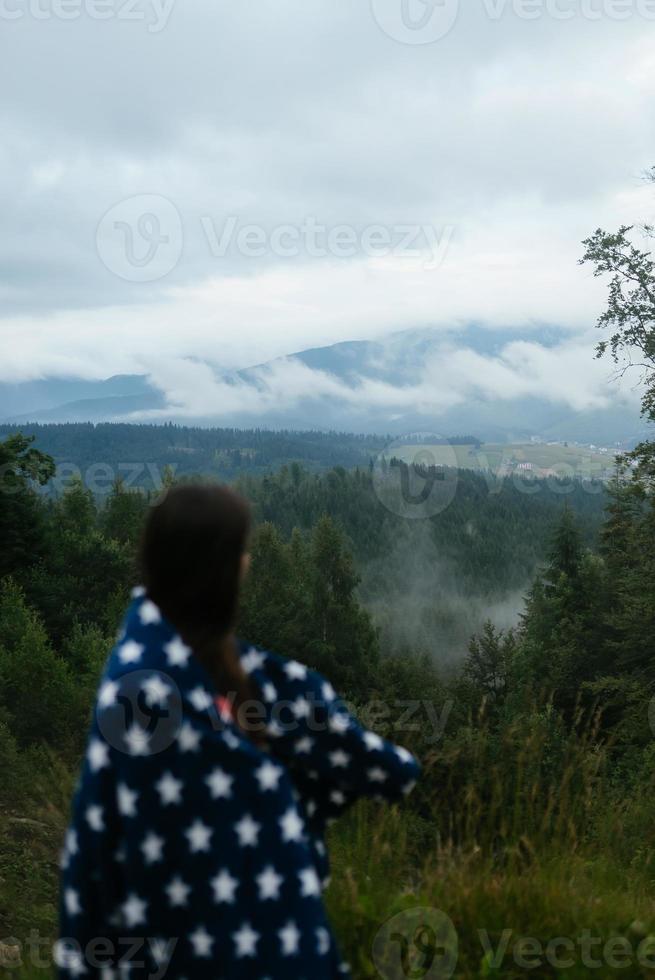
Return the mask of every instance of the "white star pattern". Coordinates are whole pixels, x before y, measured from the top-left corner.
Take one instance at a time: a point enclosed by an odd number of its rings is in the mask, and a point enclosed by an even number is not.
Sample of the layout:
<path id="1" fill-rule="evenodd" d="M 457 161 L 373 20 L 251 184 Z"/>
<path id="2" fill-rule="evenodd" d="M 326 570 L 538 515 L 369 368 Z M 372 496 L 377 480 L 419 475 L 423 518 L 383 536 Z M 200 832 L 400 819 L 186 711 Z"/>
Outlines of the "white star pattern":
<path id="1" fill-rule="evenodd" d="M 307 668 L 302 664 L 294 660 L 289 660 L 284 666 L 285 672 L 289 680 L 304 680 L 307 675 Z"/>
<path id="2" fill-rule="evenodd" d="M 154 674 L 142 683 L 142 689 L 145 693 L 146 697 L 146 703 L 151 707 L 155 705 L 165 706 L 172 692 L 172 688 L 163 682 L 161 678 L 158 674 Z"/>
<path id="3" fill-rule="evenodd" d="M 102 742 L 98 739 L 92 739 L 89 744 L 87 752 L 87 760 L 92 771 L 96 772 L 109 765 L 109 749 L 106 743 Z"/>
<path id="4" fill-rule="evenodd" d="M 149 865 L 162 861 L 163 857 L 162 853 L 165 842 L 163 838 L 153 833 L 149 833 L 141 844 L 141 850 L 144 856 L 145 863 Z"/>
<path id="5" fill-rule="evenodd" d="M 394 749 L 395 752 L 402 762 L 406 763 L 410 763 L 414 761 L 414 758 L 410 752 L 405 748 L 401 746 L 395 746 Z"/>
<path id="6" fill-rule="evenodd" d="M 183 668 L 187 667 L 189 659 L 192 653 L 191 648 L 186 645 L 178 635 L 163 646 L 167 657 L 168 665 L 172 667 L 179 667 Z"/>
<path id="7" fill-rule="evenodd" d="M 232 797 L 232 791 L 233 777 L 217 767 L 204 779 L 209 788 L 213 799 L 223 798 L 228 799 Z"/>
<path id="8" fill-rule="evenodd" d="M 150 625 L 161 621 L 161 614 L 157 606 L 150 599 L 145 599 L 141 604 L 139 608 L 139 616 L 140 620 L 143 625 Z"/>
<path id="9" fill-rule="evenodd" d="M 149 749 L 150 737 L 147 731 L 139 725 L 134 722 L 124 735 L 124 739 L 128 752 L 131 756 L 145 756 L 149 754 Z"/>
<path id="10" fill-rule="evenodd" d="M 194 932 L 189 935 L 189 939 L 193 947 L 194 955 L 199 958 L 209 958 L 212 954 L 212 947 L 214 943 L 214 939 L 207 931 L 204 926 L 199 926 Z"/>
<path id="11" fill-rule="evenodd" d="M 156 937 L 149 940 L 150 950 L 156 965 L 160 967 L 165 964 L 167 965 L 172 954 L 169 942 L 159 937 Z M 172 941 L 173 949 L 176 941 Z"/>
<path id="12" fill-rule="evenodd" d="M 296 754 L 306 754 L 311 752 L 313 745 L 313 739 L 307 735 L 295 741 L 294 750 Z"/>
<path id="13" fill-rule="evenodd" d="M 263 697 L 266 702 L 271 703 L 275 702 L 277 698 L 277 691 L 274 685 L 270 682 L 266 682 L 262 687 L 262 691 Z"/>
<path id="14" fill-rule="evenodd" d="M 239 747 L 240 742 L 238 737 L 232 732 L 226 729 L 221 734 L 222 739 L 228 748 L 235 749 Z"/>
<path id="15" fill-rule="evenodd" d="M 297 953 L 300 939 L 300 933 L 295 922 L 291 920 L 281 929 L 277 931 L 280 938 L 282 955 L 293 955 Z"/>
<path id="16" fill-rule="evenodd" d="M 77 835 L 74 830 L 68 830 L 66 834 L 63 847 L 60 856 L 60 868 L 63 870 L 67 869 L 69 865 L 71 856 L 75 855 L 78 850 Z"/>
<path id="17" fill-rule="evenodd" d="M 199 686 L 191 691 L 188 696 L 191 703 L 197 712 L 202 712 L 207 710 L 213 705 L 213 699 L 207 690 Z"/>
<path id="18" fill-rule="evenodd" d="M 238 836 L 240 846 L 256 846 L 259 832 L 262 826 L 254 820 L 250 814 L 246 814 L 233 826 Z"/>
<path id="19" fill-rule="evenodd" d="M 336 697 L 336 693 L 332 685 L 328 682 L 323 682 L 321 689 L 322 691 L 323 699 L 327 702 L 333 701 Z"/>
<path id="20" fill-rule="evenodd" d="M 206 852 L 210 850 L 210 840 L 213 832 L 211 828 L 198 819 L 196 819 L 192 825 L 185 832 L 192 853 L 202 852 Z"/>
<path id="21" fill-rule="evenodd" d="M 117 683 L 108 680 L 102 683 L 98 692 L 98 704 L 99 708 L 106 708 L 115 705 L 119 687 Z"/>
<path id="22" fill-rule="evenodd" d="M 320 881 L 314 867 L 309 867 L 302 870 L 298 873 L 301 885 L 301 895 L 304 897 L 313 897 L 320 896 L 321 890 Z"/>
<path id="23" fill-rule="evenodd" d="M 117 803 L 120 814 L 127 817 L 133 817 L 137 816 L 136 803 L 138 796 L 137 792 L 132 790 L 124 784 L 118 784 L 117 789 Z"/>
<path id="24" fill-rule="evenodd" d="M 241 657 L 241 664 L 244 670 L 249 674 L 262 667 L 265 661 L 265 655 L 253 648 L 251 648 L 246 654 Z"/>
<path id="25" fill-rule="evenodd" d="M 276 739 L 282 736 L 283 732 L 282 728 L 276 719 L 271 719 L 266 726 L 266 731 L 269 736 Z"/>
<path id="26" fill-rule="evenodd" d="M 281 875 L 276 872 L 272 865 L 268 865 L 263 870 L 256 878 L 259 889 L 259 896 L 260 900 L 274 899 L 275 900 L 279 899 L 279 891 L 284 879 Z"/>
<path id="27" fill-rule="evenodd" d="M 130 894 L 125 902 L 121 905 L 121 911 L 127 927 L 133 927 L 141 924 L 145 924 L 146 919 L 145 915 L 147 903 L 134 894 Z"/>
<path id="28" fill-rule="evenodd" d="M 73 916 L 80 914 L 82 910 L 81 907 L 78 892 L 73 889 L 69 888 L 64 891 L 64 902 L 66 909 L 68 915 Z"/>
<path id="29" fill-rule="evenodd" d="M 369 781 L 374 782 L 382 782 L 386 781 L 388 777 L 386 772 L 379 767 L 374 767 L 366 771 Z"/>
<path id="30" fill-rule="evenodd" d="M 171 907 L 184 907 L 188 905 L 188 897 L 191 890 L 190 886 L 185 883 L 178 875 L 170 881 L 165 890 L 168 896 Z"/>
<path id="31" fill-rule="evenodd" d="M 161 805 L 166 806 L 172 804 L 181 804 L 182 800 L 181 792 L 183 785 L 182 781 L 175 778 L 171 772 L 165 772 L 155 785 L 155 787 L 160 796 Z"/>
<path id="32" fill-rule="evenodd" d="M 319 955 L 325 955 L 329 952 L 330 946 L 330 936 L 328 930 L 323 927 L 316 927 L 317 945 L 317 951 Z"/>
<path id="33" fill-rule="evenodd" d="M 261 935 L 255 931 L 249 923 L 244 923 L 238 931 L 232 934 L 235 944 L 235 954 L 238 958 L 256 956 L 256 945 Z"/>
<path id="34" fill-rule="evenodd" d="M 344 734 L 348 729 L 350 725 L 350 720 L 348 715 L 344 712 L 340 712 L 331 714 L 328 720 L 328 726 L 331 732 L 338 734 Z"/>
<path id="35" fill-rule="evenodd" d="M 74 977 L 80 976 L 87 971 L 83 958 L 81 950 L 70 947 L 70 940 L 63 940 L 59 939 L 53 947 L 53 958 L 56 965 L 62 969 L 64 969 Z"/>
<path id="36" fill-rule="evenodd" d="M 126 640 L 120 647 L 118 651 L 118 656 L 122 664 L 128 664 L 137 662 L 140 660 L 145 648 L 143 645 L 132 640 Z"/>
<path id="37" fill-rule="evenodd" d="M 346 802 L 346 798 L 344 794 L 341 790 L 336 789 L 330 792 L 329 798 L 331 802 L 338 806 L 343 806 Z"/>
<path id="38" fill-rule="evenodd" d="M 350 761 L 350 756 L 342 750 L 336 750 L 328 754 L 329 761 L 333 767 L 347 767 Z"/>
<path id="39" fill-rule="evenodd" d="M 368 750 L 378 750 L 383 749 L 384 743 L 381 737 L 375 733 L 370 731 L 365 731 L 363 737 Z"/>
<path id="40" fill-rule="evenodd" d="M 255 771 L 255 776 L 259 783 L 261 791 L 274 790 L 278 788 L 279 781 L 282 775 L 282 771 L 281 767 L 266 760 Z"/>
<path id="41" fill-rule="evenodd" d="M 100 832 L 104 830 L 103 809 L 98 805 L 92 805 L 87 808 L 85 814 L 86 819 L 90 827 L 93 831 Z"/>
<path id="42" fill-rule="evenodd" d="M 136 599 L 141 597 L 145 595 L 145 589 L 143 585 L 138 585 L 133 587 L 131 591 L 131 597 Z"/>
<path id="43" fill-rule="evenodd" d="M 309 716 L 311 712 L 310 703 L 305 697 L 298 697 L 291 705 L 291 709 L 295 717 L 300 720 Z"/>
<path id="44" fill-rule="evenodd" d="M 282 839 L 286 842 L 294 842 L 301 841 L 304 829 L 304 824 L 296 808 L 290 807 L 279 820 L 279 822 L 282 832 Z"/>
<path id="45" fill-rule="evenodd" d="M 235 901 L 235 892 L 239 883 L 237 879 L 231 875 L 227 869 L 222 869 L 210 882 L 214 892 L 214 898 L 215 902 L 233 904 Z"/>
<path id="46" fill-rule="evenodd" d="M 195 729 L 187 722 L 184 722 L 178 732 L 177 741 L 181 752 L 195 752 L 199 750 L 201 738 L 201 733 Z"/>

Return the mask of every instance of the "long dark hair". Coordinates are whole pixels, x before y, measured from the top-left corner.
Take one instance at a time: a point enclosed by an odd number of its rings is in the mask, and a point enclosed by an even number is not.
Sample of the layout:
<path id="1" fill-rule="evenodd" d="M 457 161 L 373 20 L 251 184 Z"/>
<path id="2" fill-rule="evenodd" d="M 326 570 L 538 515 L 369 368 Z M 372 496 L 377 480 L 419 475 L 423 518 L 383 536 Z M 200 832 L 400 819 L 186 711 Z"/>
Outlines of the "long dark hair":
<path id="1" fill-rule="evenodd" d="M 140 557 L 142 580 L 148 594 L 210 673 L 220 693 L 231 697 L 236 708 L 257 695 L 249 678 L 241 666 L 232 635 L 237 612 L 242 563 L 247 546 L 251 520 L 249 506 L 245 500 L 227 487 L 215 484 L 180 484 L 169 489 L 161 500 L 151 509 L 142 534 Z"/>

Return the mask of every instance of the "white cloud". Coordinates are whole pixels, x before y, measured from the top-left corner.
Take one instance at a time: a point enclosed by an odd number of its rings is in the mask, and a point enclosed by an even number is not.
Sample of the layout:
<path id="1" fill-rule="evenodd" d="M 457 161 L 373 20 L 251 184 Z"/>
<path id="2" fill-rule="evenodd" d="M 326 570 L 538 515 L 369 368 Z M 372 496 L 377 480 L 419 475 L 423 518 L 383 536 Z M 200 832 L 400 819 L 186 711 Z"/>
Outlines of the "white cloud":
<path id="1" fill-rule="evenodd" d="M 550 348 L 536 342 L 517 341 L 508 343 L 495 356 L 485 356 L 469 348 L 454 346 L 450 335 L 444 334 L 442 343 L 433 349 L 425 363 L 417 367 L 409 383 L 393 384 L 372 375 L 383 365 L 390 367 L 395 339 L 381 353 L 359 368 L 359 374 L 345 381 L 326 371 L 313 369 L 295 358 L 281 358 L 248 373 L 248 378 L 224 379 L 204 363 L 176 358 L 156 358 L 148 380 L 166 395 L 166 408 L 134 413 L 134 420 L 159 420 L 171 416 L 228 418 L 232 415 L 266 416 L 271 412 L 285 412 L 297 409 L 302 402 L 319 402 L 324 399 L 359 410 L 379 409 L 400 414 L 415 412 L 434 418 L 471 398 L 493 401 L 509 401 L 530 396 L 578 411 L 604 408 L 624 401 L 637 405 L 633 391 L 624 387 L 608 387 L 607 367 L 595 361 L 589 371 L 589 360 L 593 339 L 564 341 Z"/>
<path id="2" fill-rule="evenodd" d="M 448 386 L 427 377 L 414 396 L 428 408 L 462 396 L 469 383 L 500 398 L 532 388 L 578 408 L 600 403 L 603 388 L 586 337 L 603 305 L 603 286 L 577 264 L 583 238 L 599 225 L 610 227 L 652 216 L 652 189 L 640 185 L 640 175 L 654 160 L 652 24 L 635 15 L 626 20 L 520 20 L 509 5 L 500 20 L 485 16 L 483 3 L 466 4 L 452 33 L 432 46 L 396 44 L 376 26 L 367 3 L 337 6 L 326 0 L 263 0 L 255 5 L 179 2 L 164 30 L 151 35 L 143 22 L 24 19 L 2 23 L 5 42 L 0 79 L 13 98 L 0 106 L 4 145 L 0 148 L 0 337 L 3 347 L 0 381 L 52 375 L 98 378 L 117 373 L 148 373 L 182 407 L 241 399 L 242 391 L 216 389 L 212 371 L 194 362 L 206 360 L 225 368 L 255 364 L 304 348 L 425 325 L 452 327 L 472 321 L 517 329 L 524 340 L 491 363 L 481 363 L 464 350 L 452 355 Z M 230 214 L 270 231 L 311 217 L 329 227 L 414 223 L 455 229 L 443 263 L 434 271 L 409 258 L 281 258 L 269 249 L 256 259 L 232 250 L 216 259 L 203 232 L 203 217 L 220 228 Z M 101 216 L 118 201 L 137 194 L 160 194 L 171 200 L 183 219 L 181 259 L 169 275 L 156 282 L 128 283 L 105 268 L 94 244 Z M 348 398 L 326 378 L 309 379 L 288 364 L 262 386 L 257 398 L 262 405 L 302 397 L 307 383 L 326 397 Z M 557 357 L 530 342 L 538 323 L 559 323 L 581 339 Z M 400 407 L 407 395 L 367 383 L 359 396 Z"/>

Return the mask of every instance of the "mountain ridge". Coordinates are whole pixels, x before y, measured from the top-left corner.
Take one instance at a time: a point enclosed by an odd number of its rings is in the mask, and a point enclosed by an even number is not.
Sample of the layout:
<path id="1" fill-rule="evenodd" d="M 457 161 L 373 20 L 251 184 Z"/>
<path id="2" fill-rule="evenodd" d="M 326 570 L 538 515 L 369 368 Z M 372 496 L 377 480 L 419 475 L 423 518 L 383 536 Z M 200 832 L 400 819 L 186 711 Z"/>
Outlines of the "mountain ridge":
<path id="1" fill-rule="evenodd" d="M 411 400 L 413 385 L 417 390 L 428 358 L 438 368 L 433 390 L 438 391 L 441 358 L 444 378 L 448 376 L 448 354 L 455 344 L 480 357 L 496 357 L 511 341 L 537 341 L 546 351 L 572 336 L 565 328 L 547 327 L 521 333 L 514 329 L 491 330 L 472 323 L 464 331 L 421 328 L 395 333 L 381 340 L 355 340 L 302 350 L 248 367 L 226 371 L 200 360 L 224 391 L 235 391 L 245 398 L 268 392 L 271 379 L 282 373 L 281 389 L 284 393 L 284 372 L 291 368 L 317 373 L 316 378 L 328 382 L 326 390 L 302 392 L 288 404 L 273 404 L 258 412 L 247 406 L 227 411 L 220 410 L 191 413 L 182 406 L 168 403 L 164 392 L 145 374 L 115 375 L 97 382 L 76 378 L 47 378 L 16 384 L 0 383 L 0 421 L 5 423 L 130 421 L 247 428 L 260 424 L 269 429 L 332 430 L 368 433 L 426 431 L 449 437 L 466 430 L 488 441 L 518 441 L 531 438 L 564 439 L 608 445 L 631 445 L 645 437 L 648 427 L 635 408 L 618 401 L 604 408 L 576 410 L 561 402 L 530 395 L 511 399 L 471 396 L 438 412 L 412 407 L 369 404 L 358 394 L 368 386 L 385 386 L 385 392 L 402 393 L 404 401 Z"/>

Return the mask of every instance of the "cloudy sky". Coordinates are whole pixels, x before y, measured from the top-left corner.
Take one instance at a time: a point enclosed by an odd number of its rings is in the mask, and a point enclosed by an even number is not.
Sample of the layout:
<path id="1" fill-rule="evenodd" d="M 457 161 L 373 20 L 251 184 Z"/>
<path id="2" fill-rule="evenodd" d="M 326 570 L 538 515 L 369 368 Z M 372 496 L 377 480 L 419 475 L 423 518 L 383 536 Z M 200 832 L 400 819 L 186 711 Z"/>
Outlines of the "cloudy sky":
<path id="1" fill-rule="evenodd" d="M 653 217 L 654 192 L 641 177 L 655 162 L 655 0 L 469 0 L 386 0 L 0 0 L 0 76 L 2 100 L 0 155 L 0 380 L 15 381 L 54 375 L 99 378 L 118 373 L 147 373 L 176 389 L 180 405 L 196 383 L 187 359 L 200 358 L 229 369 L 344 339 L 377 338 L 408 327 L 452 327 L 472 320 L 514 328 L 528 345 L 511 369 L 517 385 L 527 362 L 537 365 L 544 391 L 563 388 L 557 357 L 539 357 L 539 326 L 550 322 L 571 330 L 564 361 L 592 399 L 610 370 L 584 358 L 605 293 L 588 268 L 578 267 L 582 239 L 596 229 Z"/>

